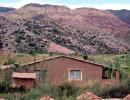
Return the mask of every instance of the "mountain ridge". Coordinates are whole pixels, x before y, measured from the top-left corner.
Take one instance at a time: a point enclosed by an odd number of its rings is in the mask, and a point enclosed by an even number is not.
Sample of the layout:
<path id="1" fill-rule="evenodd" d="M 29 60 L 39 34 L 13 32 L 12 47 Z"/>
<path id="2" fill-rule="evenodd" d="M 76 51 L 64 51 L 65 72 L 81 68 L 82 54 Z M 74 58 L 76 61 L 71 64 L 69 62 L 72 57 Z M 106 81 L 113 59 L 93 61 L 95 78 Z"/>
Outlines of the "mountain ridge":
<path id="1" fill-rule="evenodd" d="M 28 50 L 33 48 L 39 51 L 52 47 L 52 43 L 54 43 L 53 46 L 56 44 L 58 49 L 58 47 L 63 48 L 65 47 L 67 52 L 76 52 L 85 53 L 85 52 L 94 54 L 98 53 L 102 54 L 103 53 L 125 53 L 130 51 L 130 44 L 129 46 L 130 40 L 129 41 L 130 35 L 130 30 L 129 25 L 125 23 L 122 21 L 112 13 L 108 11 L 104 10 L 100 10 L 92 8 L 80 8 L 74 9 L 72 10 L 65 6 L 51 5 L 41 5 L 39 8 L 39 4 L 28 4 L 19 9 L 5 13 L 1 13 L 2 18 L 1 16 L 1 19 L 5 19 L 6 20 L 1 20 L 1 28 L 0 34 L 1 40 L 0 40 L 3 44 L 4 49 L 5 48 L 9 48 L 10 46 L 9 41 L 13 41 L 11 43 L 16 51 L 21 52 L 27 52 Z M 61 52 L 59 50 L 54 48 L 53 47 L 53 51 Z M 21 46 L 22 48 L 23 46 L 22 51 L 19 51 Z M 11 27 L 7 26 L 10 22 Z M 43 40 L 47 40 L 48 41 L 43 41 Z M 64 51 L 63 49 L 61 50 Z"/>
<path id="2" fill-rule="evenodd" d="M 121 10 L 107 10 L 109 11 L 116 15 L 119 19 L 130 25 L 130 10 L 123 9 Z"/>
<path id="3" fill-rule="evenodd" d="M 1 13 L 12 11 L 17 9 L 10 7 L 4 7 L 0 6 L 0 13 Z"/>
<path id="4" fill-rule="evenodd" d="M 65 24 L 73 26 L 78 25 L 76 26 L 80 27 L 87 28 L 85 27 L 94 28 L 105 29 L 111 31 L 116 28 L 130 27 L 129 26 L 129 25 L 118 19 L 115 15 L 108 11 L 95 9 L 93 8 L 80 8 L 74 9 L 72 10 L 65 6 L 46 5 L 34 4 L 28 4 L 19 9 L 2 15 L 2 16 L 14 18 L 32 18 L 36 16 L 41 15 L 45 16 L 45 20 L 43 17 L 43 20 L 52 21 L 57 22 L 61 24 Z"/>

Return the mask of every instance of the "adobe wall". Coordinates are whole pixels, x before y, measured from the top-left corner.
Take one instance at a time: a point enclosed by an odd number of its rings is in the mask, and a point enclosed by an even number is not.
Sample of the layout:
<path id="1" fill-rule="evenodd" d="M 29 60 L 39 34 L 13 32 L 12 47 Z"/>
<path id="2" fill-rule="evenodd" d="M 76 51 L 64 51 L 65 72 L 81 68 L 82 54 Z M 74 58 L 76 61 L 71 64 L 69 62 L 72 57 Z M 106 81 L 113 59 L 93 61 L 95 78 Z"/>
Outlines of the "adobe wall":
<path id="1" fill-rule="evenodd" d="M 24 79 L 14 78 L 14 81 L 16 85 L 25 85 L 27 89 L 29 89 L 33 88 L 34 83 L 34 79 Z"/>
<path id="2" fill-rule="evenodd" d="M 115 79 L 102 79 L 102 83 L 110 83 L 115 85 L 119 85 L 119 70 L 116 70 L 116 74 Z"/>

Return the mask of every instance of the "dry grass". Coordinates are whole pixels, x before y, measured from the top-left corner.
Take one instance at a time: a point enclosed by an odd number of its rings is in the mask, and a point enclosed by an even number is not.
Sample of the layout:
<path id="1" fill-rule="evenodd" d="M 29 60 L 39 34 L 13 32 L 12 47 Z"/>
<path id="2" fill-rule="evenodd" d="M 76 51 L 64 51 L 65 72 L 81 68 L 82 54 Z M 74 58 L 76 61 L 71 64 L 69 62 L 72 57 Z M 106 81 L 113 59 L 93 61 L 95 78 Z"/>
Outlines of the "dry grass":
<path id="1" fill-rule="evenodd" d="M 21 64 L 25 64 L 31 62 L 35 61 L 34 60 L 34 57 L 28 54 L 16 53 L 14 57 L 12 58 L 17 62 L 15 63 Z M 37 54 L 36 56 L 36 60 L 40 60 L 52 57 L 57 56 L 55 55 L 51 56 L 48 54 Z M 4 63 L 4 62 L 8 61 L 8 57 L 3 55 L 0 55 L 0 65 L 3 65 Z"/>
<path id="2" fill-rule="evenodd" d="M 0 65 L 3 65 L 4 62 L 8 60 L 8 57 L 6 56 L 0 55 Z"/>
<path id="3" fill-rule="evenodd" d="M 107 63 L 110 59 L 114 59 L 116 57 L 121 57 L 125 55 L 116 55 L 108 54 L 110 55 L 105 54 L 103 55 L 89 55 L 88 59 L 89 61 L 93 61 L 93 62 L 105 65 L 107 65 Z M 16 63 L 21 64 L 26 64 L 30 62 L 33 62 L 34 61 L 34 57 L 29 54 L 17 53 L 16 53 L 14 57 L 13 57 L 16 62 Z M 46 54 L 37 54 L 36 59 L 36 60 L 40 60 L 56 56 L 58 56 L 58 54 L 52 54 L 54 55 Z M 4 64 L 4 62 L 8 61 L 8 57 L 6 56 L 0 55 L 0 66 Z M 70 56 L 78 59 L 83 60 L 83 57 L 82 56 L 74 55 L 68 55 Z M 121 63 L 123 67 L 127 67 L 129 66 L 126 66 L 125 59 L 123 58 L 121 58 Z M 127 72 L 130 73 L 130 71 Z"/>

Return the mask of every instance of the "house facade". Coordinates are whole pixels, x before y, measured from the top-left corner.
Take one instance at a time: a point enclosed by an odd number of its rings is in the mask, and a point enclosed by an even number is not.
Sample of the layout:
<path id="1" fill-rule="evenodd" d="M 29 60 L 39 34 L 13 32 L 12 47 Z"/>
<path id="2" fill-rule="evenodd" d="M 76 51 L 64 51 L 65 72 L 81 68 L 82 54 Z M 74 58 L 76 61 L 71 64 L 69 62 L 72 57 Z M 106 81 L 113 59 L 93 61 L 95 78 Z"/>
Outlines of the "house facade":
<path id="1" fill-rule="evenodd" d="M 90 62 L 83 60 L 81 60 L 65 56 L 58 56 L 60 57 L 56 57 L 48 59 L 42 61 L 38 61 L 35 63 L 36 71 L 35 69 L 36 75 L 36 81 L 41 80 L 41 71 L 43 75 L 44 71 L 46 74 L 46 80 L 48 81 L 50 80 L 57 84 L 61 83 L 63 80 L 70 81 L 75 81 L 77 84 L 82 85 L 86 80 L 95 80 L 99 81 L 99 82 L 104 84 L 106 83 L 119 84 L 119 70 L 117 69 L 111 68 L 101 65 Z M 28 70 L 27 70 L 26 65 L 22 65 L 22 69 L 16 70 L 17 72 L 26 71 L 24 70 L 28 71 L 30 74 L 30 72 L 34 72 L 34 64 L 33 62 L 28 64 Z M 109 75 L 108 73 L 109 71 Z"/>

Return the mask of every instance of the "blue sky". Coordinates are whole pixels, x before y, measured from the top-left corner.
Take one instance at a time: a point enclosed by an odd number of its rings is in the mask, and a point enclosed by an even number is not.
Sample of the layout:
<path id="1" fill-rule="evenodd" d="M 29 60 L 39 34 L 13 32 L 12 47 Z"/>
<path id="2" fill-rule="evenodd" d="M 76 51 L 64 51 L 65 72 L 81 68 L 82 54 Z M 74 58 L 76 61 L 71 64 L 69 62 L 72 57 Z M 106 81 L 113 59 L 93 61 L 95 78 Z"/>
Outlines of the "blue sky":
<path id="1" fill-rule="evenodd" d="M 72 9 L 80 7 L 88 7 L 100 9 L 116 9 L 114 10 L 123 9 L 129 9 L 130 11 L 130 0 L 0 0 L 0 6 L 4 6 L 9 7 L 19 8 L 26 4 L 30 3 L 34 3 L 47 4 L 63 5 L 65 5 L 71 8 Z"/>

